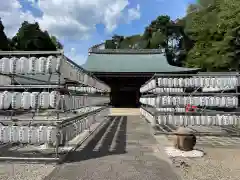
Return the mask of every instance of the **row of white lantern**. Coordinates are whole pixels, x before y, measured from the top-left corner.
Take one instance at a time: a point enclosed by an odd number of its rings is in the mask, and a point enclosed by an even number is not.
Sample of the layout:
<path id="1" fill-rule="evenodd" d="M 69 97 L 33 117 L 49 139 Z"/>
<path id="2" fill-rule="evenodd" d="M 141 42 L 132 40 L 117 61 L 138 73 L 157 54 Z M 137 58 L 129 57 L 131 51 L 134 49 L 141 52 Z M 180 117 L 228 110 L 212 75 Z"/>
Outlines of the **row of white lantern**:
<path id="1" fill-rule="evenodd" d="M 78 81 L 87 85 L 92 86 L 105 91 L 110 91 L 110 87 L 106 85 L 85 73 L 80 69 L 66 60 L 61 56 L 57 57 L 51 56 L 48 57 L 39 57 L 41 58 L 32 57 L 28 58 L 24 57 L 19 58 L 19 59 L 15 57 L 10 58 L 4 58 L 0 59 L 0 73 L 11 74 L 42 74 L 57 73 L 55 72 L 61 73 L 62 76 L 67 79 L 74 81 Z"/>
<path id="2" fill-rule="evenodd" d="M 176 107 L 178 108 L 157 108 L 155 109 L 159 112 L 186 112 L 186 109 L 184 108 L 180 108 Z"/>
<path id="3" fill-rule="evenodd" d="M 151 124 L 155 125 L 155 118 L 157 119 L 157 123 L 160 124 L 165 125 L 170 124 L 178 126 L 197 125 L 212 126 L 217 125 L 215 126 L 226 125 L 239 125 L 240 123 L 240 116 L 238 115 L 230 115 L 226 113 L 225 115 L 221 115 L 217 114 L 213 116 L 203 115 L 199 116 L 199 115 L 194 116 L 192 115 L 169 115 L 171 114 L 163 115 L 159 115 L 156 117 L 147 111 L 141 108 L 140 107 L 140 112 L 142 116 L 148 120 Z"/>
<path id="4" fill-rule="evenodd" d="M 0 59 L 0 71 L 1 73 L 10 74 L 34 74 L 38 73 L 43 74 L 60 72 L 63 58 L 61 56 L 57 57 L 51 56 L 48 57 L 42 57 L 38 58 L 34 57 L 27 58 L 27 57 L 16 58 L 16 57 L 9 58 L 3 57 L 5 58 Z"/>
<path id="5" fill-rule="evenodd" d="M 144 85 L 140 88 L 140 92 L 143 93 L 153 89 L 157 87 L 156 81 L 157 80 L 153 79 L 151 80 L 146 84 Z"/>
<path id="6" fill-rule="evenodd" d="M 81 108 L 77 110 L 78 114 L 85 114 L 86 113 L 95 111 L 101 108 L 102 107 L 96 106 L 88 106 Z"/>
<path id="7" fill-rule="evenodd" d="M 56 143 L 57 139 L 57 128 L 54 126 L 48 126 L 44 125 L 36 127 L 37 126 L 4 126 L 0 124 L 0 142 L 3 143 L 24 143 L 35 144 L 52 143 Z M 63 138 L 67 141 L 71 140 L 86 129 L 88 129 L 95 121 L 95 114 L 79 120 L 78 121 L 71 124 L 60 129 L 60 141 L 64 140 L 63 139 Z"/>
<path id="8" fill-rule="evenodd" d="M 77 109 L 83 106 L 88 106 L 92 105 L 109 103 L 110 100 L 109 97 L 101 96 L 97 97 L 83 96 L 78 96 L 60 95 L 59 91 L 45 92 L 31 92 L 33 93 L 28 92 L 18 93 L 20 92 L 15 92 L 3 91 L 5 92 L 0 92 L 0 109 L 8 109 L 11 107 L 14 109 L 27 109 L 34 108 L 32 109 L 39 108 L 43 109 L 54 108 L 69 110 L 72 109 Z"/>
<path id="9" fill-rule="evenodd" d="M 57 131 L 56 127 L 52 126 L 41 126 L 37 127 L 31 126 L 4 126 L 0 125 L 0 142 L 3 143 L 16 142 L 33 144 L 40 143 L 45 143 L 45 142 L 49 143 L 56 142 L 56 137 Z"/>
<path id="10" fill-rule="evenodd" d="M 155 93 L 183 93 L 184 91 L 184 89 L 182 88 L 156 88 L 151 90 L 148 92 Z"/>
<path id="11" fill-rule="evenodd" d="M 140 113 L 143 117 L 147 119 L 147 121 L 148 121 L 153 125 L 155 125 L 155 117 L 150 113 L 142 108 L 140 108 Z"/>
<path id="12" fill-rule="evenodd" d="M 235 76 L 230 76 L 228 77 L 202 77 L 184 78 L 158 78 L 158 84 L 159 86 L 168 87 L 236 87 L 238 84 L 238 78 Z"/>
<path id="13" fill-rule="evenodd" d="M 146 92 L 153 89 L 157 87 L 167 87 L 171 88 L 176 87 L 174 88 L 193 87 L 203 87 L 210 88 L 208 87 L 215 88 L 234 88 L 239 85 L 238 80 L 239 79 L 235 76 L 231 76 L 227 77 L 203 77 L 183 78 L 158 78 L 158 79 L 157 83 L 155 79 L 150 80 L 147 84 L 146 84 L 140 88 L 140 91 L 141 93 Z"/>
<path id="14" fill-rule="evenodd" d="M 95 87 L 79 87 L 71 86 L 73 87 L 68 87 L 69 90 L 72 90 L 78 92 L 85 93 L 89 93 L 93 94 L 99 92 L 105 92 L 103 90 L 94 88 Z"/>
<path id="15" fill-rule="evenodd" d="M 224 115 L 220 115 L 210 116 L 204 115 L 198 116 L 180 115 L 159 115 L 157 118 L 158 123 L 163 125 L 170 124 L 180 126 L 186 125 L 184 126 L 191 125 L 199 125 L 212 126 L 217 125 L 215 126 L 226 125 L 239 125 L 240 121 L 240 116 L 232 115 L 228 115 L 227 113 Z"/>
<path id="16" fill-rule="evenodd" d="M 201 96 L 203 97 L 195 96 L 158 96 L 156 97 L 144 97 L 140 98 L 140 102 L 143 104 L 147 104 L 152 106 L 155 107 L 169 106 L 188 105 L 188 104 L 198 106 L 220 107 L 237 107 L 238 105 L 238 97 L 234 96 L 224 96 L 220 97 L 214 96 Z"/>

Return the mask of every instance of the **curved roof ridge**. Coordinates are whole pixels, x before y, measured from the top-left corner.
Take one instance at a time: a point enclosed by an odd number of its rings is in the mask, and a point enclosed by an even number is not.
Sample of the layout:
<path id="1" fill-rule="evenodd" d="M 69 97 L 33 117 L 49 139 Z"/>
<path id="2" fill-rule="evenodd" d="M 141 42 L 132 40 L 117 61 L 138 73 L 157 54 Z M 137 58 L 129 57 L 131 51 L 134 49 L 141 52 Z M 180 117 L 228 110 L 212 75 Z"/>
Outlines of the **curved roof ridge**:
<path id="1" fill-rule="evenodd" d="M 179 72 L 183 72 L 200 70 L 197 68 L 187 68 L 183 67 L 171 66 L 167 61 L 165 54 L 145 54 L 147 53 L 142 54 L 138 53 L 139 54 L 128 53 L 130 54 L 123 53 L 125 54 L 119 54 L 110 53 L 112 54 L 101 53 L 103 54 L 98 53 L 94 53 L 90 55 L 89 55 L 87 60 L 85 64 L 82 65 L 82 67 L 91 72 L 101 72 L 130 73 L 128 72 L 141 73 L 145 72 L 148 73 L 152 73 Z"/>
<path id="2" fill-rule="evenodd" d="M 90 54 L 161 54 L 165 52 L 163 49 L 102 49 L 94 48 L 90 48 L 89 51 Z"/>
<path id="3" fill-rule="evenodd" d="M 98 48 L 105 44 L 104 42 L 102 43 L 101 43 L 94 45 L 88 49 L 88 52 L 90 52 L 94 50 L 95 49 L 100 49 Z"/>

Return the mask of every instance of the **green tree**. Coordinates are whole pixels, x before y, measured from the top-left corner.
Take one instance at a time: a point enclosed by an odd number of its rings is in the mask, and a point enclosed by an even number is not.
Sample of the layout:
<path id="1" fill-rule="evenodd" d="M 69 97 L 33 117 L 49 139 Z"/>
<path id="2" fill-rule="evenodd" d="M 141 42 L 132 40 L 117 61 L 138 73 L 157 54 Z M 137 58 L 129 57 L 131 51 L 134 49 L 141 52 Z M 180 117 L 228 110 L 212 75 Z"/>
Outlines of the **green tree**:
<path id="1" fill-rule="evenodd" d="M 200 10 L 200 6 L 197 4 L 190 4 L 187 8 L 187 14 L 190 14 L 196 12 Z"/>
<path id="2" fill-rule="evenodd" d="M 199 7 L 206 8 L 210 6 L 215 4 L 216 0 L 197 0 L 197 4 L 201 6 Z"/>
<path id="3" fill-rule="evenodd" d="M 194 14 L 187 18 L 187 23 L 186 30 L 189 36 L 196 41 L 194 46 L 189 52 L 187 56 L 186 65 L 189 67 L 199 67 L 207 71 L 228 71 L 233 69 L 238 70 L 239 68 L 239 44 L 238 46 L 240 21 L 239 22 L 240 14 L 240 2 L 232 0 L 226 1 L 220 0 L 216 0 L 213 5 L 211 5 L 201 11 Z"/>
<path id="4" fill-rule="evenodd" d="M 26 21 L 22 23 L 22 25 L 15 36 L 14 36 L 12 40 L 14 45 L 15 45 L 15 48 L 19 50 L 27 50 L 32 51 L 37 50 L 48 51 L 55 50 L 57 49 L 56 45 L 52 40 L 47 31 L 45 31 L 43 32 L 40 28 L 38 23 L 35 23 L 31 24 Z"/>
<path id="5" fill-rule="evenodd" d="M 146 27 L 142 35 L 130 36 L 122 39 L 120 45 L 116 47 L 116 37 L 109 41 L 106 41 L 107 47 L 122 48 L 147 48 L 151 49 L 160 48 L 164 48 L 166 53 L 167 59 L 170 64 L 180 66 L 195 67 L 202 68 L 203 71 L 220 71 L 239 70 L 240 50 L 240 1 L 232 0 L 200 0 L 195 4 L 190 4 L 187 10 L 187 15 L 183 18 L 176 21 L 172 21 L 169 16 L 159 16 Z"/>
<path id="6" fill-rule="evenodd" d="M 4 31 L 4 24 L 3 26 L 2 22 L 0 18 L 0 50 L 9 50 L 10 49 L 10 45 L 7 37 Z"/>
<path id="7" fill-rule="evenodd" d="M 57 36 L 51 36 L 51 39 L 56 48 L 59 50 L 63 49 L 63 45 L 60 43 L 56 37 Z"/>
<path id="8" fill-rule="evenodd" d="M 112 40 L 106 40 L 105 43 L 105 49 L 116 49 L 116 45 L 114 41 Z"/>

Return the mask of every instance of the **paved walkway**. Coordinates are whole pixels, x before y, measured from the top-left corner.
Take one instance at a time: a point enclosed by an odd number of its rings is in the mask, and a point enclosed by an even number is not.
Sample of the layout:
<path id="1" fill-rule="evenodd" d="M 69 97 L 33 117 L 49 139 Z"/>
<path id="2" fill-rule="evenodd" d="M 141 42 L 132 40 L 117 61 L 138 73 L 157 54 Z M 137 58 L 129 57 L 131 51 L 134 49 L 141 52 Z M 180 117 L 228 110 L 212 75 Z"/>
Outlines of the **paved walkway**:
<path id="1" fill-rule="evenodd" d="M 110 115 L 115 116 L 130 116 L 134 115 L 136 116 L 140 116 L 140 109 L 138 108 L 110 108 Z"/>
<path id="2" fill-rule="evenodd" d="M 178 180 L 177 176 L 172 168 L 167 162 L 155 156 L 161 152 L 157 152 L 157 142 L 151 134 L 148 126 L 145 121 L 139 118 L 139 116 L 114 116 L 97 132 L 96 132 L 95 136 L 87 142 L 75 152 L 70 155 L 67 161 L 67 163 L 57 166 L 52 173 L 45 178 L 45 180 Z"/>

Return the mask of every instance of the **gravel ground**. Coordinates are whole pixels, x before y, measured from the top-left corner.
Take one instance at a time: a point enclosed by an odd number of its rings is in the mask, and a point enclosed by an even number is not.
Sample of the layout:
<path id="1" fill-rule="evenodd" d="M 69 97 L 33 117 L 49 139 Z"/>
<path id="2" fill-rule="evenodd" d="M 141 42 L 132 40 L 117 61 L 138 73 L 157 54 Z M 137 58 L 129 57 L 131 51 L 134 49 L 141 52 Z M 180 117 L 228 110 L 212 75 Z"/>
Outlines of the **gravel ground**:
<path id="1" fill-rule="evenodd" d="M 198 158 L 179 158 L 181 157 L 170 158 L 173 165 L 180 176 L 185 180 L 239 180 L 240 174 L 240 159 L 239 148 L 240 138 L 220 137 L 213 137 L 207 136 L 205 137 L 198 138 L 197 142 L 196 149 L 202 150 L 205 154 L 204 157 Z M 172 146 L 172 138 L 168 138 L 163 135 L 155 136 L 160 145 L 162 149 L 167 146 Z"/>
<path id="2" fill-rule="evenodd" d="M 184 180 L 239 180 L 240 174 L 240 159 L 239 150 L 237 149 L 229 149 L 223 148 L 225 149 L 217 148 L 204 148 L 204 152 L 207 154 L 202 158 L 194 159 L 188 159 L 178 158 L 172 159 L 175 161 L 175 165 L 177 164 L 180 173 Z M 179 166 L 179 161 L 180 162 L 186 162 L 184 163 L 180 163 L 180 164 L 184 164 L 183 166 Z"/>
<path id="3" fill-rule="evenodd" d="M 1 163 L 0 166 L 0 180 L 41 180 L 50 173 L 52 172 L 55 167 L 54 165 L 36 164 L 29 164 L 11 163 Z"/>

